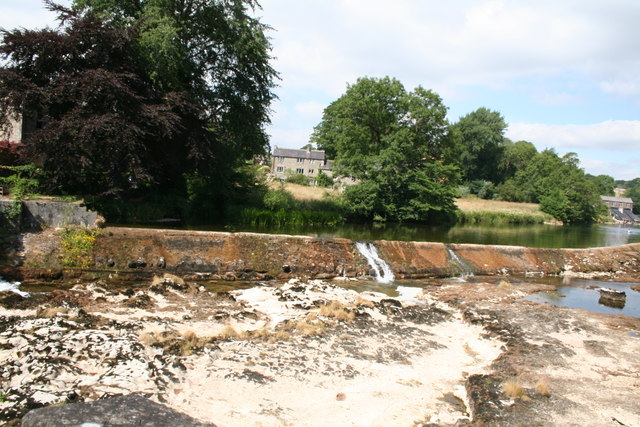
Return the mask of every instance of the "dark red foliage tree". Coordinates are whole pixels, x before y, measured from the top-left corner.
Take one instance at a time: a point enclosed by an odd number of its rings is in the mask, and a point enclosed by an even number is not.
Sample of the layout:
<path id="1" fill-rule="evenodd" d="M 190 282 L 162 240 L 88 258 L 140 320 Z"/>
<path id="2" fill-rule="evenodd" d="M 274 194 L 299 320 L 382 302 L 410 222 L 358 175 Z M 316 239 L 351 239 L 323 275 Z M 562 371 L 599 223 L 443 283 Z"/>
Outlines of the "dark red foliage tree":
<path id="1" fill-rule="evenodd" d="M 216 161 L 221 152 L 199 111 L 204 108 L 186 92 L 164 91 L 155 86 L 140 63 L 137 53 L 135 27 L 117 27 L 91 13 L 83 13 L 60 9 L 62 26 L 59 30 L 44 29 L 35 31 L 22 29 L 4 31 L 0 51 L 6 65 L 0 68 L 0 118 L 6 122 L 9 115 L 19 112 L 26 118 L 35 121 L 34 129 L 25 135 L 23 141 L 27 157 L 38 164 L 48 174 L 44 184 L 49 191 L 82 194 L 122 194 L 135 189 L 167 184 L 179 179 L 183 172 Z"/>

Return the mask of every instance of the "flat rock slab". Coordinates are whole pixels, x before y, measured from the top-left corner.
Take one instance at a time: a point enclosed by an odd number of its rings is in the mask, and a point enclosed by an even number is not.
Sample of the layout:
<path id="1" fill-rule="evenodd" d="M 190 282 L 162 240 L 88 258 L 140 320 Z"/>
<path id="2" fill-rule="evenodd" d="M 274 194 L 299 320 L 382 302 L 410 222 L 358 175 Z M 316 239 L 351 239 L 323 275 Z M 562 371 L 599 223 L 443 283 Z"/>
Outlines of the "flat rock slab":
<path id="1" fill-rule="evenodd" d="M 128 395 L 84 403 L 80 403 L 36 409 L 29 412 L 22 420 L 22 427 L 42 427 L 55 425 L 97 427 L 123 426 L 158 427 L 174 426 L 191 427 L 210 426 L 214 424 L 204 424 L 186 415 L 182 414 L 139 395 Z"/>

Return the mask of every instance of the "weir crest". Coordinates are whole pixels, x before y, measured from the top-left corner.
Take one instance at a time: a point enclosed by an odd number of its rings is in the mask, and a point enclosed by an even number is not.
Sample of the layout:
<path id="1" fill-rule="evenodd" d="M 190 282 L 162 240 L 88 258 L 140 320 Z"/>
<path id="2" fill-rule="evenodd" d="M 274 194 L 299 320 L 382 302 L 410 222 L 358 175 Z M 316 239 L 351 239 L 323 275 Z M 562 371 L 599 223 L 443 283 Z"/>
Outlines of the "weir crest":
<path id="1" fill-rule="evenodd" d="M 361 254 L 367 259 L 369 265 L 371 266 L 375 273 L 376 279 L 379 283 L 383 283 L 387 284 L 393 282 L 395 277 L 391 268 L 384 260 L 379 257 L 376 247 L 372 243 L 356 242 L 356 247 Z"/>

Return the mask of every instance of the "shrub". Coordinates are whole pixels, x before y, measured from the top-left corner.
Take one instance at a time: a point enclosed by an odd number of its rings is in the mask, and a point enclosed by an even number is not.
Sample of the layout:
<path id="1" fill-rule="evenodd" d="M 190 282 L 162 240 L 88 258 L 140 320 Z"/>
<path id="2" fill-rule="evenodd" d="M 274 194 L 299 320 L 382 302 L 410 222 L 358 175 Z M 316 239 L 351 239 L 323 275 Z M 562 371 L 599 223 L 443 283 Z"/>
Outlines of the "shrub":
<path id="1" fill-rule="evenodd" d="M 524 390 L 522 386 L 518 382 L 513 380 L 508 380 L 503 385 L 503 390 L 508 397 L 513 400 L 522 398 L 524 395 Z"/>
<path id="2" fill-rule="evenodd" d="M 285 210 L 289 210 L 293 208 L 295 201 L 291 193 L 290 193 L 284 189 L 279 189 L 275 190 L 269 190 L 265 195 L 263 200 L 264 206 L 268 209 L 272 211 Z"/>
<path id="3" fill-rule="evenodd" d="M 334 179 L 328 175 L 321 171 L 319 171 L 316 181 L 318 186 L 321 187 L 326 187 L 324 188 L 332 187 L 334 183 Z"/>
<path id="4" fill-rule="evenodd" d="M 306 186 L 309 185 L 309 181 L 310 181 L 309 177 L 299 173 L 295 173 L 287 177 L 285 180 L 287 182 Z"/>
<path id="5" fill-rule="evenodd" d="M 537 381 L 535 385 L 535 389 L 538 394 L 542 396 L 548 397 L 551 393 L 550 392 L 548 380 L 546 378 L 542 378 Z"/>
<path id="6" fill-rule="evenodd" d="M 62 232 L 61 240 L 62 246 L 62 264 L 68 267 L 87 268 L 91 266 L 92 262 L 92 258 L 91 253 L 93 249 L 98 232 L 93 231 L 85 228 L 66 227 Z"/>

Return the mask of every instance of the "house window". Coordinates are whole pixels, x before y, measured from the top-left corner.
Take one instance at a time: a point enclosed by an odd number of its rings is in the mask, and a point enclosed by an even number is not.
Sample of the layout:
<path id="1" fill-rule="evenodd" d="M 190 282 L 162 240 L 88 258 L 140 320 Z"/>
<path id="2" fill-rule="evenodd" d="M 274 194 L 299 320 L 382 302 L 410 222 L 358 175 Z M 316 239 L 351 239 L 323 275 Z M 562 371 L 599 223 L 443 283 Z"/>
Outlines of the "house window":
<path id="1" fill-rule="evenodd" d="M 303 174 L 304 174 L 304 169 L 300 168 L 297 168 L 296 171 L 296 173 Z"/>
<path id="2" fill-rule="evenodd" d="M 309 169 L 308 172 L 308 174 L 314 174 L 314 169 Z"/>
<path id="3" fill-rule="evenodd" d="M 279 173 L 283 172 L 284 168 L 285 167 L 280 166 L 278 167 L 277 168 L 277 172 Z"/>
<path id="4" fill-rule="evenodd" d="M 297 158 L 297 163 L 304 163 L 304 160 L 306 159 L 302 158 Z"/>
<path id="5" fill-rule="evenodd" d="M 283 161 L 284 163 L 284 158 L 285 160 L 284 156 L 279 156 L 278 158 L 278 162 L 282 163 Z"/>
<path id="6" fill-rule="evenodd" d="M 315 165 L 315 160 L 312 159 L 308 162 L 313 165 L 314 163 Z"/>

